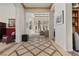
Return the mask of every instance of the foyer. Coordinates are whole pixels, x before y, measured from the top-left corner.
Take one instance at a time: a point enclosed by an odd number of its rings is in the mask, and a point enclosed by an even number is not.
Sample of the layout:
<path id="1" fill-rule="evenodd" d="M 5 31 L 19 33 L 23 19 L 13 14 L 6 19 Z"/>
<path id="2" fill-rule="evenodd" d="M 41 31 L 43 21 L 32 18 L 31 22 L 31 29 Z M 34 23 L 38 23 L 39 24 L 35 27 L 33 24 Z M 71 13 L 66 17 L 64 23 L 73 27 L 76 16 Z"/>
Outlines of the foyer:
<path id="1" fill-rule="evenodd" d="M 7 4 L 3 3 L 5 4 L 0 4 L 0 15 L 1 17 L 0 22 L 6 23 L 6 28 L 10 28 L 10 30 L 14 30 L 7 36 L 8 35 L 6 35 L 1 38 L 2 41 L 0 43 L 0 47 L 1 47 L 0 51 L 0 55 L 3 56 L 70 56 L 73 54 L 67 51 L 73 51 L 72 44 L 72 18 L 71 14 L 72 15 L 71 11 L 72 9 L 72 4 L 70 3 L 65 4 L 67 3 L 15 3 Z M 10 40 L 6 38 L 13 33 L 12 32 L 15 32 L 15 37 L 16 37 L 14 41 L 13 39 L 11 43 Z M 24 43 L 22 36 L 24 35 L 26 35 L 30 38 L 26 39 L 24 40 L 26 40 Z M 10 43 L 6 44 L 6 40 L 7 41 L 9 40 Z M 11 24 L 10 21 L 10 20 L 12 20 Z M 10 39 L 12 39 L 11 37 Z M 9 31 L 8 32 L 9 34 Z"/>
<path id="2" fill-rule="evenodd" d="M 24 42 L 18 43 L 20 44 L 14 43 L 10 44 L 11 47 L 10 48 L 7 44 L 7 49 L 3 49 L 5 50 L 2 52 L 0 50 L 0 55 L 3 56 L 70 56 L 70 54 L 66 52 L 61 48 L 60 48 L 55 44 L 54 46 L 54 42 L 52 43 L 49 39 L 44 37 L 45 36 L 40 36 L 36 37 L 30 38 L 28 42 Z"/>

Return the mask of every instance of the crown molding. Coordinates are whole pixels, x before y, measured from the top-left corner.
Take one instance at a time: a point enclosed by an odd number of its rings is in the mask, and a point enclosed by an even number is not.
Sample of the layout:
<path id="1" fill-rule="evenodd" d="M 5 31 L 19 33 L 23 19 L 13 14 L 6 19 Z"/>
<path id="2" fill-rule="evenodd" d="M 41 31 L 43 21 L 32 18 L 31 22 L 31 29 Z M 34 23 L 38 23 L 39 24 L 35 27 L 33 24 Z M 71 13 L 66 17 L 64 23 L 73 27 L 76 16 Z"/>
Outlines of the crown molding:
<path id="1" fill-rule="evenodd" d="M 25 10 L 26 8 L 22 2 L 21 5 L 22 5 Z"/>
<path id="2" fill-rule="evenodd" d="M 53 4 L 52 2 L 49 7 L 49 9 L 51 9 Z"/>
<path id="3" fill-rule="evenodd" d="M 51 9 L 51 8 L 53 4 L 51 3 L 49 7 L 24 7 L 26 6 L 22 3 L 20 4 L 26 9 Z"/>

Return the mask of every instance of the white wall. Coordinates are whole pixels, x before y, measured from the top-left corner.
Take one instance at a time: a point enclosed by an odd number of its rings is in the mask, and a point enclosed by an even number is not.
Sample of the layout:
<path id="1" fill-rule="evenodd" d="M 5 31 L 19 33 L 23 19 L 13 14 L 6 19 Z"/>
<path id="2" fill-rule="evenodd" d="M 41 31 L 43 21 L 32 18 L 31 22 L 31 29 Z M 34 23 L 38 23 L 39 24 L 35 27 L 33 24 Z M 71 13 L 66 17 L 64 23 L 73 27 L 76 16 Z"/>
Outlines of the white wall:
<path id="1" fill-rule="evenodd" d="M 55 9 L 55 16 L 54 14 L 55 18 L 54 16 L 54 22 L 55 34 L 56 34 L 55 38 L 55 42 L 64 49 L 68 51 L 72 51 L 72 37 L 71 39 L 72 35 L 71 36 L 72 32 L 71 34 L 72 31 L 71 28 L 72 30 L 71 25 L 72 20 L 71 22 L 72 19 L 71 16 L 72 15 L 71 11 L 72 13 L 71 6 L 70 5 L 72 4 L 60 3 L 56 3 L 55 5 L 54 3 Z M 56 21 L 57 17 L 61 15 L 63 9 L 64 11 L 64 24 L 56 24 Z"/>
<path id="2" fill-rule="evenodd" d="M 8 21 L 9 23 L 8 19 L 12 18 L 15 19 L 15 9 L 14 4 L 7 3 L 3 3 L 1 4 L 0 5 L 0 22 L 3 22 L 7 24 L 6 27 L 8 27 Z"/>
<path id="3" fill-rule="evenodd" d="M 55 38 L 56 43 L 60 45 L 60 46 L 66 50 L 66 21 L 65 23 L 66 20 L 64 16 L 64 23 L 65 24 L 59 24 L 61 25 L 56 24 L 56 18 L 61 15 L 63 9 L 64 11 L 64 15 L 65 15 L 66 10 L 65 7 L 66 9 L 66 4 L 62 3 L 56 3 L 58 4 L 54 4 L 55 8 L 55 16 L 54 21 L 55 19 L 55 25 L 54 23 L 55 27 L 55 35 L 56 33 Z"/>
<path id="4" fill-rule="evenodd" d="M 54 41 L 54 7 L 53 4 L 50 10 L 50 15 L 49 28 L 49 39 L 53 39 Z"/>
<path id="5" fill-rule="evenodd" d="M 14 3 L 9 4 L 11 3 L 2 3 L 4 4 L 0 4 L 0 22 L 2 22 L 7 23 L 7 27 L 8 27 L 8 19 L 12 18 L 16 19 L 16 42 L 21 42 L 22 38 L 21 40 L 22 37 L 22 34 L 26 33 L 25 32 L 25 28 L 24 30 L 25 26 L 25 17 L 24 10 L 23 6 L 19 3 L 13 4 Z"/>
<path id="6" fill-rule="evenodd" d="M 72 4 L 71 3 L 67 3 L 66 6 L 66 31 L 67 43 L 67 49 L 68 51 L 72 51 L 73 50 L 72 46 L 73 47 L 72 41 L 73 43 L 72 38 Z"/>
<path id="7" fill-rule="evenodd" d="M 21 42 L 22 40 L 22 34 L 25 34 L 25 28 L 24 30 L 25 26 L 25 18 L 24 9 L 22 5 L 18 3 L 19 4 L 15 4 L 16 14 L 16 42 Z"/>

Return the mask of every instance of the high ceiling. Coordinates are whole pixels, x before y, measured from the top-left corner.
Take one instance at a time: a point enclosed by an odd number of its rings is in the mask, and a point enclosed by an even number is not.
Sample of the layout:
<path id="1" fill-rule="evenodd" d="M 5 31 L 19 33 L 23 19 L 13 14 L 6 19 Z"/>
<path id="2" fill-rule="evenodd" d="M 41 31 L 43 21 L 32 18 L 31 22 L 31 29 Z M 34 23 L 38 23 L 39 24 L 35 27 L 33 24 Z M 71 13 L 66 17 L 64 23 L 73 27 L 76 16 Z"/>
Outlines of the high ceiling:
<path id="1" fill-rule="evenodd" d="M 52 4 L 50 3 L 23 3 L 24 7 L 27 9 L 50 9 L 50 8 Z"/>

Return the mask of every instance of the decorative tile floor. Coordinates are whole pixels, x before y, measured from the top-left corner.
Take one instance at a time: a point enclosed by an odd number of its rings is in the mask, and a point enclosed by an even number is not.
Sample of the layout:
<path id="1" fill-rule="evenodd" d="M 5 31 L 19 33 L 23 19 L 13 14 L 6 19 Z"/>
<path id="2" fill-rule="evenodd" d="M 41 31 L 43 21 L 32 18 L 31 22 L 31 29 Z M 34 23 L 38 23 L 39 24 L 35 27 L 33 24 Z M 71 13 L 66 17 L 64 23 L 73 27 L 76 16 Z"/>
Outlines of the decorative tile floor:
<path id="1" fill-rule="evenodd" d="M 79 52 L 73 51 L 68 52 L 73 56 L 79 56 Z"/>
<path id="2" fill-rule="evenodd" d="M 29 41 L 25 42 L 22 43 L 24 44 L 20 44 L 22 45 L 18 47 L 15 51 L 10 54 L 10 56 L 17 56 L 15 55 L 20 56 L 61 56 L 61 55 L 51 43 L 50 41 L 49 43 L 49 40 L 45 38 L 40 36 L 39 38 L 37 37 L 29 39 Z"/>

